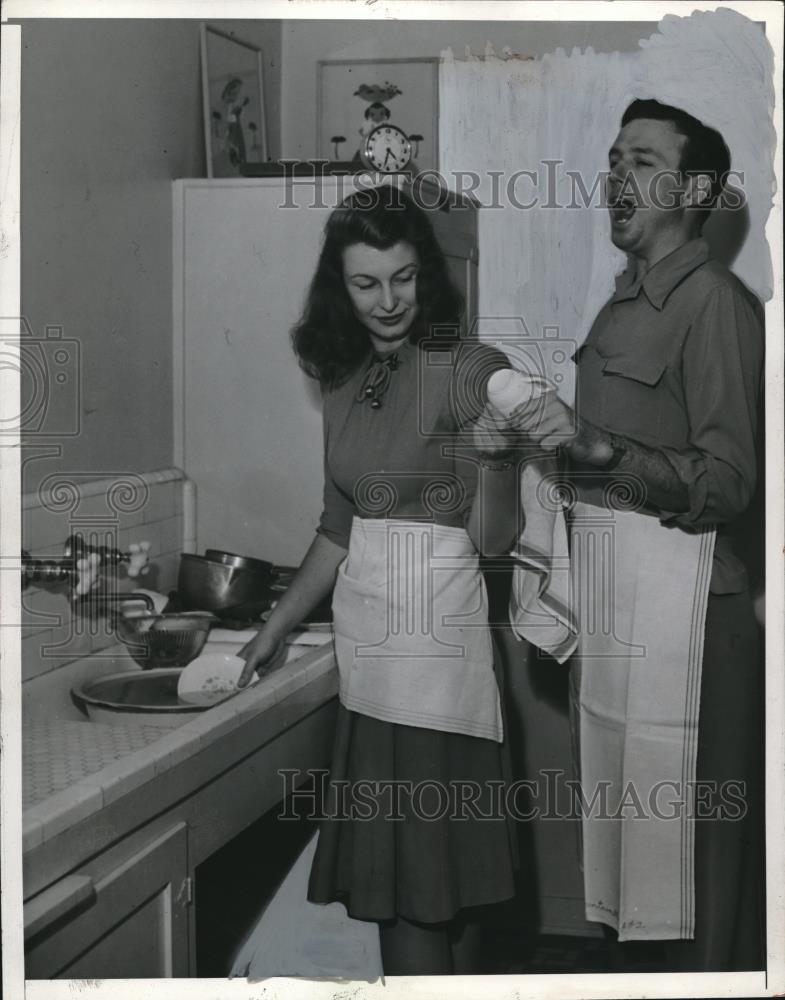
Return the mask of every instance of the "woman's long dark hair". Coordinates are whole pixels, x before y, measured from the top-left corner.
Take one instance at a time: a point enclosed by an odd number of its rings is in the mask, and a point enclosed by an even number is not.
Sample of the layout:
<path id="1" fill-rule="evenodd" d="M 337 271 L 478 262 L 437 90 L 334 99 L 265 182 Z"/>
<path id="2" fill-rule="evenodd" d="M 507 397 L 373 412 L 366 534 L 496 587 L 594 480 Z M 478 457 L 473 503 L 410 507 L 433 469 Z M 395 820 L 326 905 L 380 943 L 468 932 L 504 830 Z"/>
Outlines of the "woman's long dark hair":
<path id="1" fill-rule="evenodd" d="M 415 284 L 419 313 L 408 338 L 415 343 L 427 336 L 433 323 L 457 329 L 463 306 L 461 295 L 451 282 L 443 253 L 434 235 L 426 213 L 398 188 L 386 185 L 357 192 L 346 198 L 327 220 L 322 248 L 301 319 L 292 332 L 293 345 L 303 371 L 324 385 L 337 385 L 352 373 L 369 353 L 370 345 L 367 328 L 356 318 L 343 278 L 343 251 L 351 245 L 363 243 L 385 251 L 400 242 L 408 242 L 417 252 L 420 266 Z"/>

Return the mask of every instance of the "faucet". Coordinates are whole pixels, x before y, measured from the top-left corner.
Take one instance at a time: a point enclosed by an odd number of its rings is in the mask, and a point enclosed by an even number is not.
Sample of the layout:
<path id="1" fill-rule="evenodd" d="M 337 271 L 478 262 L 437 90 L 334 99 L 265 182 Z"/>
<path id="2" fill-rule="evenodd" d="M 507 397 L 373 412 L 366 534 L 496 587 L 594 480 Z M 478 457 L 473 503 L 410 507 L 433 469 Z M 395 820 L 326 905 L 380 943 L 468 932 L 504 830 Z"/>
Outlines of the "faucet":
<path id="1" fill-rule="evenodd" d="M 73 584 L 73 601 L 87 594 L 96 586 L 101 565 L 128 564 L 128 576 L 134 578 L 147 572 L 149 560 L 150 541 L 131 543 L 126 553 L 108 546 L 89 546 L 81 535 L 75 534 L 69 537 L 64 546 L 64 557 L 60 559 L 33 559 L 26 550 L 22 550 L 22 590 L 26 589 L 31 583 L 54 584 L 68 581 Z"/>

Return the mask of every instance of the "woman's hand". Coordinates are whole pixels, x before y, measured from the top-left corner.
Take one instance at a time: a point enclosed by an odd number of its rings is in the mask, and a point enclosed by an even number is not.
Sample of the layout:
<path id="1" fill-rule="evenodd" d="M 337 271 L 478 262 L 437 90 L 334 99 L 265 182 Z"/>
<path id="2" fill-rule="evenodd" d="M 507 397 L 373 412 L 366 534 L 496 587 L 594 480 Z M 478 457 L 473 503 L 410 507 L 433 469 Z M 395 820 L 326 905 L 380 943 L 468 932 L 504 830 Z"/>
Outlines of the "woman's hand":
<path id="1" fill-rule="evenodd" d="M 238 681 L 238 687 L 245 687 L 250 681 L 255 671 L 261 676 L 271 670 L 284 650 L 284 640 L 271 635 L 266 628 L 262 628 L 255 637 L 251 640 L 239 651 L 238 655 L 247 661 Z"/>
<path id="2" fill-rule="evenodd" d="M 472 432 L 474 448 L 482 455 L 491 457 L 512 452 L 519 442 L 519 433 L 499 409 L 492 404 L 488 402 L 473 425 Z"/>
<path id="3" fill-rule="evenodd" d="M 262 675 L 284 663 L 284 639 L 329 593 L 334 585 L 337 568 L 346 556 L 348 551 L 321 534 L 317 534 L 308 550 L 302 564 L 285 592 L 272 608 L 270 618 L 255 637 L 241 649 L 238 655 L 246 661 L 237 685 L 243 687 L 247 685 L 255 672 Z"/>

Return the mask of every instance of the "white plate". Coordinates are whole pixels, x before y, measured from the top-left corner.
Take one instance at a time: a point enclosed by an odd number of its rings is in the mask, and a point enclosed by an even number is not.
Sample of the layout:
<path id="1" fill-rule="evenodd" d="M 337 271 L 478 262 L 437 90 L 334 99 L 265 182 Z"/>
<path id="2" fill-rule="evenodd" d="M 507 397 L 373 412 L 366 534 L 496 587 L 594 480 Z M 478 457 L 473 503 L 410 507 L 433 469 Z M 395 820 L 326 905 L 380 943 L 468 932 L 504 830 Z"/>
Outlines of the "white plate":
<path id="1" fill-rule="evenodd" d="M 237 683 L 246 662 L 239 656 L 225 652 L 208 652 L 199 656 L 184 668 L 178 681 L 178 696 L 182 701 L 197 705 L 210 705 L 221 701 L 238 690 Z M 254 674 L 251 684 L 258 680 L 258 675 Z"/>

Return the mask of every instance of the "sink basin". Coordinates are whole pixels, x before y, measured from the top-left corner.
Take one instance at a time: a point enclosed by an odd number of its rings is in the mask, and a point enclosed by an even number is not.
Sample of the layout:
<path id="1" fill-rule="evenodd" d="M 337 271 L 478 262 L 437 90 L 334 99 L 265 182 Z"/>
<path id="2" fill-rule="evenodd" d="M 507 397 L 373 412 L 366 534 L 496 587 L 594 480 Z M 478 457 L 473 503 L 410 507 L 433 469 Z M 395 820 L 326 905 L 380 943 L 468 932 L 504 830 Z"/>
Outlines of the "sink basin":
<path id="1" fill-rule="evenodd" d="M 91 721 L 108 723 L 117 722 L 123 723 L 132 722 L 164 728 L 174 728 L 183 724 L 205 710 L 205 706 L 198 706 L 182 702 L 177 696 L 177 683 L 183 668 L 162 668 L 147 670 L 133 669 L 107 675 L 97 679 L 85 681 L 73 688 L 72 693 L 74 698 L 87 713 Z"/>
<path id="2" fill-rule="evenodd" d="M 204 705 L 197 705 L 182 701 L 177 694 L 178 681 L 183 667 L 144 670 L 137 668 L 127 669 L 83 681 L 72 688 L 72 697 L 87 714 L 91 721 L 106 723 L 135 723 L 169 729 L 178 727 L 202 713 L 232 697 L 235 693 L 226 694 L 226 698 Z M 244 643 L 233 638 L 234 642 L 207 642 L 203 652 L 237 652 Z M 285 664 L 297 659 L 313 648 L 308 646 L 288 646 Z"/>

